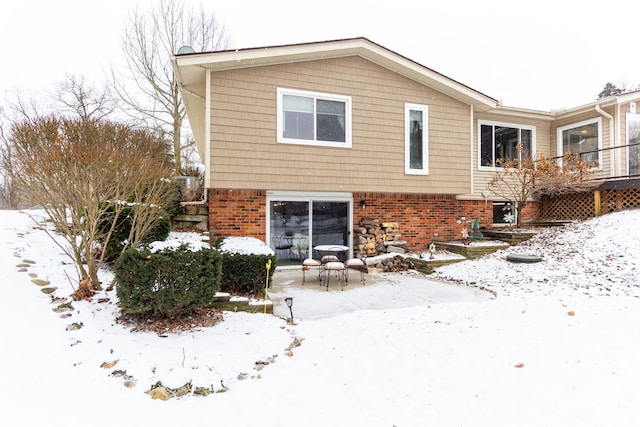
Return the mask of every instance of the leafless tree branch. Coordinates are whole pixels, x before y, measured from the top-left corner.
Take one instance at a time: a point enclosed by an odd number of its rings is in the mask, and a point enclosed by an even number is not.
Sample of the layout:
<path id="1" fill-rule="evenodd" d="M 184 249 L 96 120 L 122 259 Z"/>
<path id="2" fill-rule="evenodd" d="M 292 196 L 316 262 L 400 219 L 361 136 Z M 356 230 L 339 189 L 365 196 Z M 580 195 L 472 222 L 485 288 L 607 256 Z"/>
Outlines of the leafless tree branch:
<path id="1" fill-rule="evenodd" d="M 183 137 L 182 131 L 186 116 L 178 85 L 169 60 L 182 45 L 190 45 L 194 50 L 209 51 L 227 48 L 230 40 L 225 27 L 218 22 L 214 13 L 205 11 L 201 3 L 199 10 L 188 10 L 181 0 L 161 0 L 145 10 L 137 6 L 130 10 L 121 43 L 125 62 L 124 69 L 116 69 L 113 65 L 110 70 L 110 79 L 113 91 L 121 100 L 128 114 L 143 122 L 171 141 L 175 173 L 181 174 L 182 165 Z"/>

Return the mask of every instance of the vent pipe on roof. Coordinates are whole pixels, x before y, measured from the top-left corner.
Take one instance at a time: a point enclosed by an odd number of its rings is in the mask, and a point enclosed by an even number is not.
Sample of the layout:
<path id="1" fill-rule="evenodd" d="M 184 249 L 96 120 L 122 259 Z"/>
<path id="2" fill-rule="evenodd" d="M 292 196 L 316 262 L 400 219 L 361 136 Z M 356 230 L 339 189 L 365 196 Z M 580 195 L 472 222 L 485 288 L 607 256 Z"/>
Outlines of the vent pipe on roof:
<path id="1" fill-rule="evenodd" d="M 180 47 L 177 52 L 177 55 L 179 55 L 195 53 L 195 50 L 190 46 L 187 45 Z"/>

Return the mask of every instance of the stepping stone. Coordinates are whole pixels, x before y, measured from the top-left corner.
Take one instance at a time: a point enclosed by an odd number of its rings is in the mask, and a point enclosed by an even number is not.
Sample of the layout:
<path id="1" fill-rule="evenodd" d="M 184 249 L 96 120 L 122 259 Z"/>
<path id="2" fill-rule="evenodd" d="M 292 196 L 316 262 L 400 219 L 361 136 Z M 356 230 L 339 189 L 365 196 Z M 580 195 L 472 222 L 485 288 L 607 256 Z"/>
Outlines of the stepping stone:
<path id="1" fill-rule="evenodd" d="M 50 282 L 45 280 L 35 278 L 31 280 L 32 283 L 38 286 L 46 286 L 50 284 Z"/>

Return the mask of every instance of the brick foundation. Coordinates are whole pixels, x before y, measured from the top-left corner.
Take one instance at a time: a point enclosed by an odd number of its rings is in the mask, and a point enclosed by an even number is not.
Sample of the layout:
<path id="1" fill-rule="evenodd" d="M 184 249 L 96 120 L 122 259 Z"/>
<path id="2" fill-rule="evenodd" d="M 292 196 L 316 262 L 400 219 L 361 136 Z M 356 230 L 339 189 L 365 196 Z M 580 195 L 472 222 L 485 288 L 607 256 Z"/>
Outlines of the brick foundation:
<path id="1" fill-rule="evenodd" d="M 403 239 L 407 241 L 407 249 L 411 251 L 425 250 L 436 232 L 441 240 L 461 239 L 461 225 L 456 221 L 464 216 L 469 222 L 479 219 L 482 227 L 492 227 L 493 207 L 491 201 L 477 200 L 457 200 L 454 195 L 407 194 L 395 193 L 365 193 L 359 192 L 353 194 L 353 226 L 357 227 L 362 218 L 373 218 L 387 222 L 397 222 Z M 266 191 L 258 190 L 208 189 L 209 226 L 212 242 L 224 236 L 247 236 L 266 241 Z M 529 202 L 521 214 L 523 222 L 539 218 L 539 202 Z"/>
<path id="2" fill-rule="evenodd" d="M 208 194 L 209 216 L 209 228 L 211 241 L 215 242 L 218 238 L 230 236 L 237 237 L 255 237 L 265 242 L 266 236 L 266 191 L 255 190 L 209 189 Z"/>
<path id="3" fill-rule="evenodd" d="M 407 241 L 407 249 L 413 251 L 426 249 L 437 232 L 439 240 L 460 239 L 462 226 L 456 222 L 463 216 L 469 221 L 480 220 L 481 226 L 492 225 L 493 209 L 491 202 L 487 202 L 486 209 L 484 201 L 473 201 L 457 200 L 454 195 L 402 194 L 354 193 L 354 221 L 357 225 L 363 217 L 398 223 L 398 228 L 402 234 L 402 239 Z M 363 201 L 366 207 L 362 210 L 361 205 Z"/>
<path id="4" fill-rule="evenodd" d="M 527 203 L 524 209 L 521 213 L 521 223 L 525 223 L 531 221 L 538 221 L 541 217 L 541 202 L 537 201 Z"/>

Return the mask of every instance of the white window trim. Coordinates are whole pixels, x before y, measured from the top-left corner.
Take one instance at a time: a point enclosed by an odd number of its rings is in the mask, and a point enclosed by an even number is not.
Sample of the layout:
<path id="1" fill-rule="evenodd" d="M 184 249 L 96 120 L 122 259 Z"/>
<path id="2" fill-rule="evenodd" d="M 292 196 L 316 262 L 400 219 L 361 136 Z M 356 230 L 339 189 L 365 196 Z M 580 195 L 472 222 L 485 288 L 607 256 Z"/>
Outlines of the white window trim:
<path id="1" fill-rule="evenodd" d="M 341 148 L 352 148 L 352 100 L 351 96 L 299 90 L 284 88 L 277 88 L 277 143 L 308 145 Z M 341 102 L 345 102 L 345 142 L 321 141 L 285 138 L 282 136 L 284 131 L 283 96 L 288 95 L 303 96 Z"/>
<path id="2" fill-rule="evenodd" d="M 631 120 L 632 121 L 640 122 L 640 114 L 632 113 L 626 113 L 626 146 L 627 144 L 626 151 L 626 174 L 629 175 L 630 173 L 630 157 L 631 153 L 630 151 L 631 147 L 629 147 L 630 141 L 629 137 L 630 135 L 630 128 L 629 124 Z"/>
<path id="3" fill-rule="evenodd" d="M 481 126 L 485 125 L 507 127 L 523 130 L 529 130 L 532 132 L 531 151 L 532 158 L 535 158 L 536 152 L 536 127 L 534 126 L 515 123 L 504 122 L 485 120 L 478 120 L 477 125 L 477 160 L 478 170 L 498 172 L 505 170 L 503 167 L 489 166 L 483 166 L 481 163 L 482 156 L 481 150 L 482 146 L 481 141 Z M 492 146 L 492 157 L 495 162 L 495 142 Z"/>
<path id="4" fill-rule="evenodd" d="M 274 191 L 268 190 L 266 194 L 266 222 L 265 233 L 268 242 L 271 236 L 271 211 L 270 207 L 272 201 L 285 201 L 308 202 L 310 209 L 312 201 L 322 201 L 348 203 L 348 236 L 353 236 L 353 202 L 353 193 L 345 192 L 309 192 L 287 191 Z M 353 245 L 349 243 L 349 257 L 353 257 Z M 309 228 L 312 229 L 313 225 L 311 216 L 310 215 Z M 300 268 L 298 265 L 294 268 Z M 288 267 L 281 267 L 286 269 Z"/>
<path id="5" fill-rule="evenodd" d="M 563 148 L 563 141 L 562 134 L 565 130 L 569 130 L 575 128 L 594 123 L 597 123 L 598 129 L 598 150 L 598 166 L 593 170 L 601 170 L 603 167 L 603 160 L 602 156 L 603 152 L 601 151 L 603 147 L 602 124 L 602 117 L 596 117 L 598 118 L 589 119 L 567 125 L 557 128 L 557 134 L 556 138 L 557 142 L 557 150 L 558 162 L 562 167 L 562 156 L 564 155 Z"/>
<path id="6" fill-rule="evenodd" d="M 429 175 L 429 133 L 428 106 L 419 104 L 405 103 L 405 120 L 404 124 L 405 128 L 405 174 L 420 175 Z M 423 168 L 420 169 L 410 168 L 410 110 L 422 111 L 423 115 L 423 123 L 422 142 L 423 148 L 422 152 L 423 156 L 422 160 Z"/>

